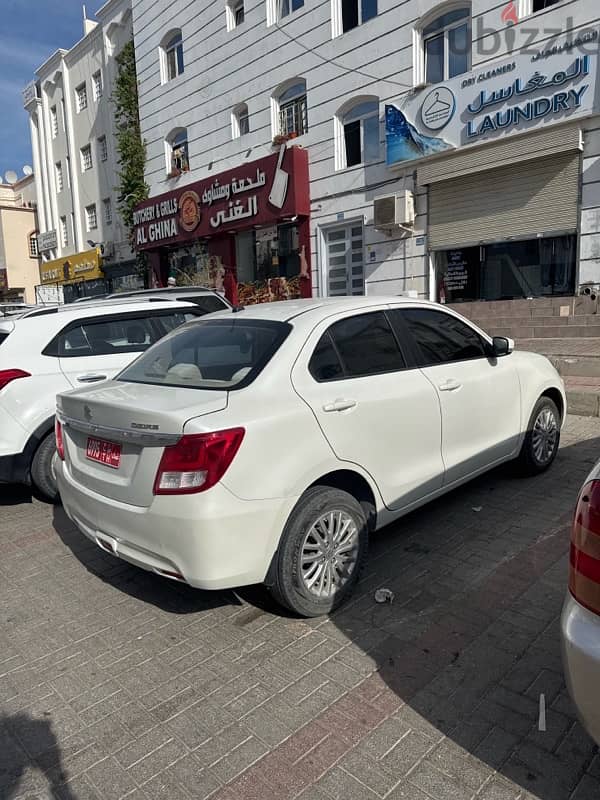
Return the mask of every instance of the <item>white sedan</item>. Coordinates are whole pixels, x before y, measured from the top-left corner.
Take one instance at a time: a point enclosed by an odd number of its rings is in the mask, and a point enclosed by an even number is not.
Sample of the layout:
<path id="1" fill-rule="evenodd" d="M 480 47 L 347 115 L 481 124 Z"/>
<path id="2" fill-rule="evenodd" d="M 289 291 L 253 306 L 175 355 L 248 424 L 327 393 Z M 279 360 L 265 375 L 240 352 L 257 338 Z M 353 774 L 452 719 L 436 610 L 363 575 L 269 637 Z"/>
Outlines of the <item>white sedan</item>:
<path id="1" fill-rule="evenodd" d="M 112 381 L 58 395 L 56 474 L 65 510 L 83 533 L 105 550 L 143 568 L 202 589 L 221 589 L 264 581 L 281 604 L 307 617 L 329 612 L 347 598 L 356 583 L 367 552 L 368 534 L 500 463 L 513 460 L 528 474 L 546 471 L 556 456 L 566 405 L 563 383 L 551 363 L 540 355 L 514 351 L 509 339 L 489 337 L 449 308 L 411 299 L 360 297 L 282 302 L 237 309 L 186 324 L 153 346 Z"/>

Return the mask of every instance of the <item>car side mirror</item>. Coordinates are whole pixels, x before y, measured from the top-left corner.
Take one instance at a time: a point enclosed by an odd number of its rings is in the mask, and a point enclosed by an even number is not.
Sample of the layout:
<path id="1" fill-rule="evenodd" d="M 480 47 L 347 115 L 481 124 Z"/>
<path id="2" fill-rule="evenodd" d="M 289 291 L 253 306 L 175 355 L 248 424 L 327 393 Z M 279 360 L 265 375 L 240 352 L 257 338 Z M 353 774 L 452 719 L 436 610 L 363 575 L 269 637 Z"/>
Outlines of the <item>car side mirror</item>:
<path id="1" fill-rule="evenodd" d="M 497 337 L 493 337 L 492 346 L 493 352 L 495 357 L 500 357 L 508 355 L 514 351 L 514 341 L 506 337 L 495 336 Z"/>

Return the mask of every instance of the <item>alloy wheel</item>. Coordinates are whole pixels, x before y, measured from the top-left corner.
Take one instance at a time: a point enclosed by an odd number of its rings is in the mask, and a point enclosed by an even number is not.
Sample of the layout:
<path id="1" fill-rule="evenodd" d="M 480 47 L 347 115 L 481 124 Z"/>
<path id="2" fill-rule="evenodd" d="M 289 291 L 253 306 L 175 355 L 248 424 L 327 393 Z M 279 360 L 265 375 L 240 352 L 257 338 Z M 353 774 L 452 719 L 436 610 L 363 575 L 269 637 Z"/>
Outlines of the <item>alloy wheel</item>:
<path id="1" fill-rule="evenodd" d="M 541 410 L 536 419 L 533 427 L 532 436 L 532 447 L 535 458 L 540 465 L 546 465 L 552 458 L 556 448 L 558 437 L 558 425 L 556 417 L 552 409 L 546 407 Z"/>
<path id="2" fill-rule="evenodd" d="M 346 511 L 332 510 L 318 518 L 311 526 L 304 539 L 300 552 L 302 581 L 309 592 L 319 598 L 329 598 L 342 588 L 351 577 L 357 565 L 359 550 L 359 530 L 355 521 Z"/>

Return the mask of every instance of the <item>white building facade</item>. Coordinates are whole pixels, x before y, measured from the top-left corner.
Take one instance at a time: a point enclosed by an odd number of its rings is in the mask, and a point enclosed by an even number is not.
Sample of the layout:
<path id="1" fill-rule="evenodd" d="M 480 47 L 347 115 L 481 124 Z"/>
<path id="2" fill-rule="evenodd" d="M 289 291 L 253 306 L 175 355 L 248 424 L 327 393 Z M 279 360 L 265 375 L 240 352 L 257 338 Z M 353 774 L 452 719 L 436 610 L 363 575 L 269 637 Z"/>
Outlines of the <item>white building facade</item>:
<path id="1" fill-rule="evenodd" d="M 38 211 L 40 229 L 41 283 L 50 286 L 71 286 L 73 295 L 94 293 L 105 290 L 105 275 L 129 275 L 136 286 L 134 258 L 128 239 L 128 231 L 117 212 L 118 156 L 116 151 L 114 109 L 111 99 L 116 73 L 115 57 L 132 36 L 131 9 L 127 0 L 109 0 L 97 13 L 97 21 L 84 19 L 84 37 L 69 50 L 58 49 L 37 71 L 35 80 L 23 91 L 24 106 L 29 113 L 35 177 L 39 202 Z"/>
<path id="2" fill-rule="evenodd" d="M 147 175 L 152 203 L 145 204 L 138 216 L 138 246 L 152 255 L 159 280 L 190 263 L 212 278 L 234 268 L 238 284 L 254 284 L 257 300 L 298 294 L 297 275 L 309 274 L 312 294 L 397 294 L 408 292 L 446 302 L 574 295 L 600 286 L 600 87 L 598 65 L 600 6 L 591 0 L 516 0 L 505 5 L 485 0 L 415 0 L 216 0 L 195 5 L 183 0 L 133 0 L 133 24 L 138 71 L 142 133 L 147 145 Z M 288 181 L 285 206 L 271 203 L 282 180 Z M 303 155 L 308 153 L 308 188 L 304 185 Z M 272 278 L 288 281 L 281 293 Z M 288 201 L 292 183 L 296 201 Z"/>

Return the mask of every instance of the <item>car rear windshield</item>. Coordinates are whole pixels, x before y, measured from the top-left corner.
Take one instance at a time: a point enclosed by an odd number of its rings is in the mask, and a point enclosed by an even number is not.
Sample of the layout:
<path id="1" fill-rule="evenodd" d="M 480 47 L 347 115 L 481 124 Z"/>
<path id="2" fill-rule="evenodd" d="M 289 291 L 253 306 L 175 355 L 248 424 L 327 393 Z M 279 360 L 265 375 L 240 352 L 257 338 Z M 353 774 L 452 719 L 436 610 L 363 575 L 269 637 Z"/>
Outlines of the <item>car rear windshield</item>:
<path id="1" fill-rule="evenodd" d="M 218 390 L 240 388 L 251 382 L 267 364 L 292 329 L 287 323 L 251 319 L 245 320 L 233 314 L 231 319 L 208 320 L 189 323 L 158 342 L 118 375 L 117 380 L 148 384 Z"/>

